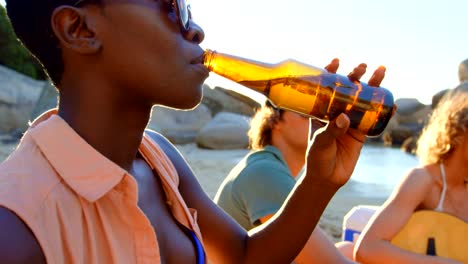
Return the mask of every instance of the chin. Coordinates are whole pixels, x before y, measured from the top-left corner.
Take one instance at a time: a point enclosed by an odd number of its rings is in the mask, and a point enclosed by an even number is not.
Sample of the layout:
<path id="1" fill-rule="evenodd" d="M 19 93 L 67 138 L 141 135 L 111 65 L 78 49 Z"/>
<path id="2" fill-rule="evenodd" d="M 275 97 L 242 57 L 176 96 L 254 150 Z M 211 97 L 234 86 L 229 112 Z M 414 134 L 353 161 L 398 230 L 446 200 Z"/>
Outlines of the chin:
<path id="1" fill-rule="evenodd" d="M 172 107 L 182 110 L 191 110 L 195 108 L 201 103 L 202 97 L 202 93 L 198 93 L 198 94 L 190 96 L 187 93 L 185 96 L 181 97 L 178 98 L 177 102 L 172 103 Z"/>
<path id="2" fill-rule="evenodd" d="M 198 106 L 201 102 L 203 97 L 203 92 L 202 85 L 200 85 L 196 88 L 198 89 L 194 89 L 190 92 L 185 93 L 185 95 L 182 99 L 181 102 L 185 102 L 183 104 L 183 109 L 189 110 L 194 108 Z"/>
<path id="3" fill-rule="evenodd" d="M 177 108 L 181 110 L 192 110 L 198 106 L 200 104 L 201 100 L 197 100 L 199 101 L 192 102 L 182 105 L 178 107 Z"/>
<path id="4" fill-rule="evenodd" d="M 156 104 L 163 105 L 167 107 L 172 108 L 183 110 L 189 110 L 194 108 L 199 105 L 201 101 L 203 96 L 203 92 L 202 85 L 192 84 L 194 85 L 187 85 L 187 83 L 193 83 L 193 81 L 182 80 L 178 83 L 166 86 L 166 91 L 162 94 L 156 95 L 160 98 L 155 98 L 157 103 Z"/>

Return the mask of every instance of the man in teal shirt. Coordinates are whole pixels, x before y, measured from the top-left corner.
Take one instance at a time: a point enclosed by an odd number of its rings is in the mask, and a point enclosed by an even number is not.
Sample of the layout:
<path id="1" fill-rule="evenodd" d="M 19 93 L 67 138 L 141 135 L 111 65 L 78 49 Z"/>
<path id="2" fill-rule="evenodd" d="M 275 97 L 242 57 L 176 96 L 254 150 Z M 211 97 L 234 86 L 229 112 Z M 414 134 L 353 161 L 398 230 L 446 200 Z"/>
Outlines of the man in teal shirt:
<path id="1" fill-rule="evenodd" d="M 233 168 L 221 185 L 214 199 L 216 203 L 230 215 L 243 227 L 248 230 L 268 221 L 276 212 L 280 211 L 282 206 L 302 174 L 302 170 L 305 163 L 305 154 L 307 150 L 309 119 L 299 114 L 278 109 L 268 103 L 257 112 L 252 121 L 249 133 L 250 146 L 254 150 L 249 154 Z M 308 242 L 296 259 L 297 263 L 350 263 L 336 248 L 321 230 L 317 227 L 312 234 Z M 312 120 L 312 134 L 317 129 L 322 127 L 323 123 L 317 120 Z M 339 249 L 344 253 L 348 248 Z"/>
<path id="2" fill-rule="evenodd" d="M 250 153 L 238 164 L 232 170 L 215 197 L 215 202 L 223 208 L 227 212 L 243 227 L 247 230 L 249 230 L 260 224 L 260 219 L 265 216 L 272 215 L 278 211 L 294 186 L 296 182 L 289 169 L 279 149 L 271 145 L 267 145 L 263 149 L 254 151 Z"/>

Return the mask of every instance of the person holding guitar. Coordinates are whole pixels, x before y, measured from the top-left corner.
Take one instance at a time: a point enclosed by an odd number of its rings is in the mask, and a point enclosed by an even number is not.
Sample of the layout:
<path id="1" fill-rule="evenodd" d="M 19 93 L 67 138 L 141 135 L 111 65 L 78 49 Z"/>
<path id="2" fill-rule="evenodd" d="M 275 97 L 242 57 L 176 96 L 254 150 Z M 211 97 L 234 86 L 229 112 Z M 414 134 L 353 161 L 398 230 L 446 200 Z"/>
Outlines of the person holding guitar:
<path id="1" fill-rule="evenodd" d="M 368 224 L 357 242 L 354 252 L 355 259 L 361 263 L 425 263 L 468 263 L 468 101 L 468 89 L 461 85 L 447 93 L 434 111 L 418 142 L 417 154 L 424 166 L 410 170 L 389 198 Z"/>

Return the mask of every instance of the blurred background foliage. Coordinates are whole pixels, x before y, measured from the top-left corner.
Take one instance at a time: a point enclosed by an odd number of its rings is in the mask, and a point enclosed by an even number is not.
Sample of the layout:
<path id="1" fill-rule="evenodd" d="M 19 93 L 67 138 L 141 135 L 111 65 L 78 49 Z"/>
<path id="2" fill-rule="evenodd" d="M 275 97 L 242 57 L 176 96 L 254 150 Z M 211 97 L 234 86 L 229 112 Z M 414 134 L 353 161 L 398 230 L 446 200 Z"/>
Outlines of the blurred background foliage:
<path id="1" fill-rule="evenodd" d="M 16 36 L 11 26 L 4 7 L 0 4 L 0 64 L 38 80 L 45 80 L 47 77 L 39 63 L 19 41 Z"/>

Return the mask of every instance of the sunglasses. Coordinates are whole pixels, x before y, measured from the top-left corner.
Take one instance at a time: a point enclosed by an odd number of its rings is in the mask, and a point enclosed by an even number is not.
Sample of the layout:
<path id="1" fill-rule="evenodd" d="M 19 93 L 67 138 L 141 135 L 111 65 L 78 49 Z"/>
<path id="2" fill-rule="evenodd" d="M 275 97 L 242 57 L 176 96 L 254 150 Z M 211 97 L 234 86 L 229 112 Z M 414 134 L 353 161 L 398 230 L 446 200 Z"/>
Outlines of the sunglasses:
<path id="1" fill-rule="evenodd" d="M 191 9 L 189 4 L 187 4 L 187 0 L 160 0 L 165 7 L 168 11 L 169 12 L 175 12 L 178 18 L 178 23 L 181 30 L 185 33 L 189 31 L 190 29 L 190 22 L 192 17 L 191 13 Z M 72 5 L 76 7 L 83 5 L 88 2 L 96 2 L 96 0 L 79 0 Z"/>

